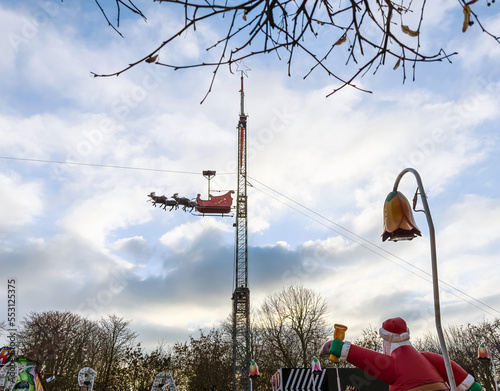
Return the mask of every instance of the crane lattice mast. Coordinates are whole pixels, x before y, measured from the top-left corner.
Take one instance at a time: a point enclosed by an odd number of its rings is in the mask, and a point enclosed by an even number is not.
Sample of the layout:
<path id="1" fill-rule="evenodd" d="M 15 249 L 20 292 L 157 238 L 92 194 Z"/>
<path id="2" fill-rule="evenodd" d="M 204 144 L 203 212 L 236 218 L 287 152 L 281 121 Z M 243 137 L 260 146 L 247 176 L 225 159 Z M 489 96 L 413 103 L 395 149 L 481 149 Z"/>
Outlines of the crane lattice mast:
<path id="1" fill-rule="evenodd" d="M 238 185 L 236 205 L 236 217 L 234 226 L 236 227 L 235 266 L 235 281 L 234 292 L 232 297 L 233 305 L 233 391 L 249 391 L 251 384 L 246 374 L 250 365 L 250 291 L 248 287 L 248 270 L 247 231 L 248 227 L 247 220 L 247 116 L 244 110 L 244 100 L 243 71 L 241 71 L 240 110 L 238 125 Z"/>

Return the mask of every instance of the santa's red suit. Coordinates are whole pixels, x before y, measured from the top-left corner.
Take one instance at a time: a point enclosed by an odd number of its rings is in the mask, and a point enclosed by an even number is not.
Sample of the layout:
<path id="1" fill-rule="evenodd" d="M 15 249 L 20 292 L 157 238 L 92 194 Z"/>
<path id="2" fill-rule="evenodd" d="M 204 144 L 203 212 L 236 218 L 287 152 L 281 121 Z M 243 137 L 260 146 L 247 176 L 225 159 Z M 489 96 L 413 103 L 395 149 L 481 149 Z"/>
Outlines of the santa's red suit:
<path id="1" fill-rule="evenodd" d="M 384 340 L 384 353 L 379 353 L 347 342 L 335 341 L 328 341 L 322 348 L 321 354 L 332 354 L 340 358 L 340 360 L 345 360 L 375 377 L 389 384 L 389 391 L 429 391 L 448 390 L 446 369 L 443 357 L 441 355 L 428 352 L 418 352 L 409 341 L 409 331 L 404 320 L 400 318 L 393 318 L 384 322 L 380 330 L 380 334 Z M 474 390 L 482 390 L 481 386 L 475 382 L 473 377 L 457 364 L 452 361 L 452 369 L 458 391 Z"/>

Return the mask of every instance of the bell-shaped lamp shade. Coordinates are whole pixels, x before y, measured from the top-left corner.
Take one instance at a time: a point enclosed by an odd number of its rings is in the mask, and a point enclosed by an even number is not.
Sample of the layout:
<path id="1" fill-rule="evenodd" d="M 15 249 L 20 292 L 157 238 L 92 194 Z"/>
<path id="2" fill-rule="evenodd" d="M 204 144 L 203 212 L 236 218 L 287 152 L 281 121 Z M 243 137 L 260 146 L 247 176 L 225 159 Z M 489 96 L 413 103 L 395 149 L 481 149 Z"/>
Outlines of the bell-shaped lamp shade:
<path id="1" fill-rule="evenodd" d="M 478 360 L 482 362 L 489 363 L 490 361 L 490 357 L 487 349 L 484 342 L 482 343 L 481 343 L 478 349 Z"/>
<path id="2" fill-rule="evenodd" d="M 418 235 L 421 236 L 421 232 L 418 228 L 413 217 L 412 210 L 408 201 L 402 193 L 398 191 L 392 191 L 387 197 L 384 203 L 384 231 L 382 235 L 382 240 L 384 241 L 388 239 L 391 241 L 406 240 L 411 240 Z"/>
<path id="3" fill-rule="evenodd" d="M 317 374 L 321 373 L 322 370 L 321 367 L 319 360 L 315 357 L 313 357 L 312 364 L 312 372 L 313 374 Z"/>
<path id="4" fill-rule="evenodd" d="M 258 366 L 254 360 L 252 360 L 249 370 L 249 377 L 251 378 L 255 378 L 260 376 L 259 369 L 258 371 Z"/>

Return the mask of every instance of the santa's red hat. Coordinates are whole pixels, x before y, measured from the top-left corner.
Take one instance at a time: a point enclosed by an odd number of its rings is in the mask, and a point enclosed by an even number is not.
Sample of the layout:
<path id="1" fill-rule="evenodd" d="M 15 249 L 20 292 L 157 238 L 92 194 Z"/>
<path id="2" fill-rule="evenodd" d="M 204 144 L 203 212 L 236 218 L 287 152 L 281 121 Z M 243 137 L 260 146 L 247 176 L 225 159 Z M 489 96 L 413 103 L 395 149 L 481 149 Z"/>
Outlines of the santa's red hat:
<path id="1" fill-rule="evenodd" d="M 389 342 L 400 342 L 409 340 L 410 336 L 408 328 L 405 321 L 402 318 L 398 317 L 396 318 L 392 318 L 385 321 L 379 331 L 381 337 L 385 340 Z"/>

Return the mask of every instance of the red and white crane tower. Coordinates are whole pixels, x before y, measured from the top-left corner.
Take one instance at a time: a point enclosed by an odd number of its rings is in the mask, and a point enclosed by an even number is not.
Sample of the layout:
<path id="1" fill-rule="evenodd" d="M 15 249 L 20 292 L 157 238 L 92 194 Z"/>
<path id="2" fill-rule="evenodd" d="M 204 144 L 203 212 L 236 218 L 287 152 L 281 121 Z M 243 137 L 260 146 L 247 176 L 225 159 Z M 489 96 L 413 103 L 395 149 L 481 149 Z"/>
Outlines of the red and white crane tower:
<path id="1" fill-rule="evenodd" d="M 248 285 L 248 247 L 247 192 L 247 117 L 244 105 L 244 89 L 243 76 L 245 71 L 241 70 L 240 108 L 239 119 L 237 127 L 238 137 L 238 165 L 237 180 L 238 184 L 236 202 L 236 213 L 234 226 L 236 231 L 234 282 L 234 289 L 232 297 L 233 307 L 232 316 L 233 334 L 233 391 L 249 391 L 251 386 L 250 381 L 246 373 L 250 366 L 250 291 Z"/>

